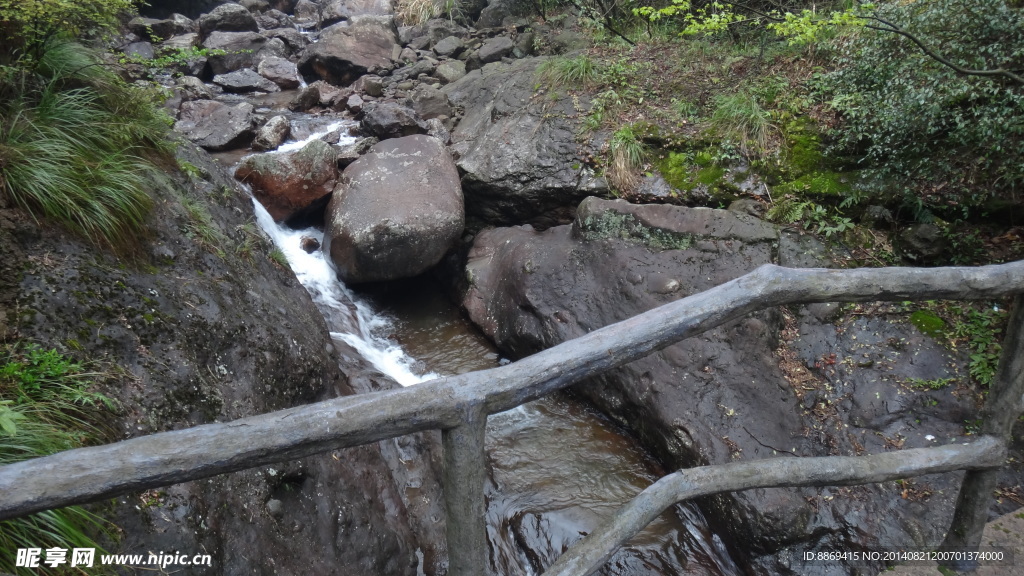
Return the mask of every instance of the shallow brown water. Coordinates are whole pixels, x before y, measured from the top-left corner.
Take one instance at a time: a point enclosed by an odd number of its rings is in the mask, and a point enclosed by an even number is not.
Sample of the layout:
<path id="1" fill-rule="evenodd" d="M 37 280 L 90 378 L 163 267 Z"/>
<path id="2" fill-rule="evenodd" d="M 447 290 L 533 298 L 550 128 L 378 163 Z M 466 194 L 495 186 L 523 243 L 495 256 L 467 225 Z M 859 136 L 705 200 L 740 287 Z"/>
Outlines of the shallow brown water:
<path id="1" fill-rule="evenodd" d="M 548 397 L 489 418 L 487 440 L 490 483 L 487 490 L 488 533 L 491 546 L 491 573 L 505 576 L 539 574 L 568 547 L 612 517 L 617 509 L 664 473 L 630 436 L 589 407 L 563 396 Z M 416 368 L 441 374 L 455 374 L 495 367 L 500 360 L 497 353 L 430 280 L 416 280 L 373 290 L 369 295 L 377 307 L 395 319 L 392 338 L 400 342 L 404 350 L 422 364 Z M 695 507 L 679 507 L 663 515 L 609 561 L 600 574 L 631 576 L 662 574 L 727 575 L 739 573 Z"/>

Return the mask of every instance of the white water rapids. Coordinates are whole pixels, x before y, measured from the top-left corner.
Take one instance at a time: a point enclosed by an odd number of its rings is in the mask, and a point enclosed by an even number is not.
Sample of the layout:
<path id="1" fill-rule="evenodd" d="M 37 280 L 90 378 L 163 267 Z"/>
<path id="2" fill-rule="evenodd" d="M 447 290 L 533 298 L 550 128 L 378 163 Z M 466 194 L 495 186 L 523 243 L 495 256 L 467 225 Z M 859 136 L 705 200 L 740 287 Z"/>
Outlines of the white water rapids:
<path id="1" fill-rule="evenodd" d="M 327 320 L 331 337 L 345 342 L 354 348 L 379 371 L 389 376 L 402 385 L 407 386 L 438 377 L 432 373 L 418 375 L 412 370 L 415 360 L 408 356 L 400 346 L 387 338 L 391 330 L 391 319 L 372 308 L 341 282 L 322 252 L 318 250 L 308 253 L 300 247 L 302 237 L 322 238 L 322 232 L 314 228 L 295 230 L 276 222 L 259 202 L 253 197 L 255 215 L 258 223 L 288 260 L 289 265 Z M 300 140 L 284 144 L 273 153 L 297 151 L 310 142 L 342 128 L 350 122 L 336 121 Z M 340 145 L 355 141 L 354 137 L 346 135 L 340 137 Z"/>

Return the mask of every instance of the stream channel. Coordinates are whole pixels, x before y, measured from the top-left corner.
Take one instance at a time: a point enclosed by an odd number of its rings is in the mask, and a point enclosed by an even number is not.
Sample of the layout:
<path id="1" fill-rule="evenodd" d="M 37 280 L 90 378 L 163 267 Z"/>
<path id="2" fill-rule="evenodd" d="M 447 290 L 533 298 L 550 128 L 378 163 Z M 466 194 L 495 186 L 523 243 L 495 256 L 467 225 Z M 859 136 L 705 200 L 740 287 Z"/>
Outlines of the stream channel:
<path id="1" fill-rule="evenodd" d="M 492 575 L 513 576 L 538 574 L 572 544 L 614 516 L 617 509 L 665 472 L 632 438 L 592 408 L 565 395 L 554 395 L 489 418 L 486 439 L 488 453 L 487 520 Z M 332 337 L 348 343 L 380 371 L 406 387 L 435 377 L 491 368 L 504 362 L 495 349 L 469 322 L 428 276 L 357 292 L 342 284 L 320 250 L 308 254 L 299 245 L 303 236 L 322 238 L 322 229 L 295 230 L 277 222 L 254 200 L 256 219 L 288 259 L 289 264 L 326 319 Z M 662 515 L 609 561 L 599 574 L 628 576 L 675 575 L 730 576 L 742 573 L 694 505 L 680 505 Z M 292 120 L 292 140 L 270 154 L 297 150 L 312 139 L 340 133 L 340 145 L 354 140 L 347 132 L 354 122 L 339 116 L 314 116 L 290 113 L 286 106 L 293 92 L 245 98 L 266 114 L 284 114 Z M 242 151 L 215 154 L 221 162 L 233 166 L 246 154 Z M 242 98 L 225 94 L 223 100 Z"/>

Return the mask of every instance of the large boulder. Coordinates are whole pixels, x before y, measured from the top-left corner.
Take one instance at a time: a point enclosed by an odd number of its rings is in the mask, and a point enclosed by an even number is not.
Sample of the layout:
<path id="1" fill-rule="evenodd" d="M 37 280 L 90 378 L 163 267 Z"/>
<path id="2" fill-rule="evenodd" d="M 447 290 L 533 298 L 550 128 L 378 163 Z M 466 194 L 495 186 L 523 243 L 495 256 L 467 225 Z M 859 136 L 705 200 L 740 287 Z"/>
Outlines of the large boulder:
<path id="1" fill-rule="evenodd" d="M 295 64 L 283 58 L 275 57 L 269 57 L 260 62 L 257 69 L 259 74 L 283 89 L 289 89 L 298 88 L 302 82 Z"/>
<path id="2" fill-rule="evenodd" d="M 216 151 L 246 147 L 254 136 L 253 105 L 244 102 L 231 106 L 214 100 L 196 100 L 182 103 L 178 120 L 174 126 L 175 130 L 183 134 L 189 139 L 208 150 Z"/>
<path id="3" fill-rule="evenodd" d="M 418 118 L 414 110 L 394 102 L 372 102 L 363 106 L 363 117 L 361 121 L 361 125 L 364 131 L 381 139 L 398 138 L 427 132 L 427 128 Z"/>
<path id="4" fill-rule="evenodd" d="M 474 71 L 443 88 L 453 105 L 465 109 L 465 115 L 452 134 L 452 142 L 463 177 L 467 214 L 490 224 L 505 225 L 527 222 L 544 227 L 571 219 L 576 205 L 586 196 L 607 192 L 607 183 L 595 174 L 580 155 L 577 135 L 580 131 L 578 107 L 570 96 L 536 98 L 537 67 L 543 58 L 515 60 L 512 64 L 496 63 Z M 581 97 L 579 105 L 586 109 L 587 102 Z"/>
<path id="5" fill-rule="evenodd" d="M 390 68 L 392 51 L 397 42 L 397 33 L 392 16 L 362 15 L 353 17 L 350 21 L 337 24 L 326 29 L 321 34 L 320 40 L 305 49 L 299 61 L 299 70 L 308 77 L 318 77 L 332 84 L 346 86 L 364 74 Z"/>
<path id="6" fill-rule="evenodd" d="M 511 16 L 521 16 L 531 14 L 534 9 L 533 4 L 525 0 L 490 0 L 489 2 L 485 2 L 486 6 L 482 8 L 476 23 L 478 28 L 497 27 L 502 26 L 505 19 Z"/>
<path id="7" fill-rule="evenodd" d="M 236 178 L 250 185 L 253 194 L 276 221 L 287 221 L 305 216 L 312 210 L 323 207 L 334 188 L 338 175 L 335 158 L 336 154 L 332 146 L 320 140 L 314 140 L 297 151 L 289 153 L 261 154 L 247 157 L 239 165 L 235 173 Z"/>
<path id="8" fill-rule="evenodd" d="M 264 35 L 271 39 L 276 38 L 282 40 L 291 54 L 297 54 L 311 43 L 309 39 L 295 28 L 291 27 L 289 28 L 281 28 L 268 30 L 264 31 Z"/>
<path id="9" fill-rule="evenodd" d="M 479 48 L 478 55 L 481 63 L 485 64 L 498 61 L 511 54 L 514 48 L 514 43 L 508 38 L 504 36 L 499 36 L 488 40 Z"/>
<path id="10" fill-rule="evenodd" d="M 252 145 L 253 150 L 273 150 L 280 146 L 287 138 L 290 133 L 290 123 L 286 117 L 282 115 L 278 115 L 273 117 L 257 130 Z"/>
<path id="11" fill-rule="evenodd" d="M 241 32 L 248 31 L 255 32 L 259 30 L 258 24 L 250 11 L 239 4 L 227 3 L 216 7 L 210 12 L 201 16 L 198 20 L 199 32 L 202 37 L 208 37 L 213 31 L 232 32 Z"/>
<path id="12" fill-rule="evenodd" d="M 837 319 L 838 305 L 816 304 L 789 310 L 771 309 L 749 315 L 673 345 L 589 381 L 574 390 L 634 432 L 670 469 L 775 457 L 851 455 L 933 445 L 934 438 L 959 438 L 975 407 L 969 398 L 902 385 L 910 379 L 948 378 L 955 373 L 958 358 L 897 315 Z M 810 239 L 791 235 L 746 213 L 665 205 L 639 205 L 590 198 L 580 205 L 575 223 L 538 232 L 526 227 L 489 229 L 476 235 L 465 272 L 469 283 L 463 302 L 472 320 L 510 357 L 522 357 L 734 279 L 764 264 L 823 266 L 823 247 Z M 958 473 L 927 477 L 926 488 L 908 499 L 894 483 L 852 489 L 822 488 L 750 490 L 700 501 L 706 516 L 727 542 L 737 543 L 733 554 L 749 566 L 743 573 L 791 574 L 790 562 L 805 550 L 842 550 L 929 547 L 940 543 L 957 495 Z M 837 565 L 819 574 L 850 574 L 853 570 Z"/>
<path id="13" fill-rule="evenodd" d="M 216 31 L 209 35 L 203 42 L 203 47 L 209 50 L 223 51 L 223 54 L 212 54 L 208 56 L 208 66 L 213 75 L 224 74 L 244 68 L 252 68 L 256 62 L 255 56 L 267 43 L 267 38 L 257 32 L 228 32 Z"/>
<path id="14" fill-rule="evenodd" d="M 466 67 L 465 62 L 458 60 L 447 60 L 439 64 L 433 72 L 433 76 L 441 81 L 442 84 L 448 84 L 457 81 L 466 75 Z"/>
<path id="15" fill-rule="evenodd" d="M 321 14 L 321 26 L 327 26 L 345 20 L 350 20 L 353 16 L 369 14 L 378 15 L 388 15 L 394 12 L 391 0 L 323 0 Z"/>
<path id="16" fill-rule="evenodd" d="M 436 265 L 464 229 L 463 198 L 456 167 L 449 153 L 439 141 L 429 136 L 415 135 L 380 142 L 346 168 L 327 210 L 323 248 L 343 281 L 350 283 L 382 281 L 415 276 Z"/>
<path id="17" fill-rule="evenodd" d="M 194 21 L 180 14 L 174 14 L 168 19 L 154 19 L 140 16 L 133 19 L 128 23 L 128 27 L 131 32 L 142 38 L 157 42 L 179 35 L 197 32 L 197 26 Z"/>
<path id="18" fill-rule="evenodd" d="M 413 109 L 420 118 L 425 119 L 447 117 L 451 116 L 451 109 L 448 97 L 444 92 L 433 86 L 428 84 L 422 84 L 413 91 L 410 97 Z"/>

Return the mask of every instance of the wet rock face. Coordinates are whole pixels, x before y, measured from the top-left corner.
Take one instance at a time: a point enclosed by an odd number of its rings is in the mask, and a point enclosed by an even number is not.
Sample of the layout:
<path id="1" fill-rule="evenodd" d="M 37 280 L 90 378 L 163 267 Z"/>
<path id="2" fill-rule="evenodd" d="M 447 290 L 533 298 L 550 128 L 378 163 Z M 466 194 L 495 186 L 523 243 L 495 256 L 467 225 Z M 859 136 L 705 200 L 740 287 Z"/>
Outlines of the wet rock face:
<path id="1" fill-rule="evenodd" d="M 273 117 L 257 130 L 252 146 L 253 150 L 273 150 L 280 146 L 287 138 L 290 133 L 290 124 L 286 117 L 279 115 Z"/>
<path id="2" fill-rule="evenodd" d="M 429 136 L 415 135 L 380 142 L 372 147 L 367 154 L 347 167 L 328 207 L 323 248 L 337 269 L 339 277 L 346 283 L 374 282 L 416 276 L 436 264 L 462 232 L 464 225 L 463 201 L 456 168 L 449 153 L 439 141 Z"/>
<path id="3" fill-rule="evenodd" d="M 254 195 L 277 222 L 286 221 L 303 215 L 312 209 L 323 208 L 326 198 L 334 189 L 338 174 L 333 147 L 321 140 L 314 140 L 296 152 L 287 153 L 255 155 L 245 158 L 236 170 L 235 177 L 249 184 Z"/>
<path id="4" fill-rule="evenodd" d="M 375 102 L 361 106 L 363 117 L 360 123 L 366 132 L 381 139 L 396 138 L 424 133 L 428 130 L 420 121 L 415 111 L 407 107 L 394 102 Z"/>
<path id="5" fill-rule="evenodd" d="M 227 74 L 217 75 L 213 77 L 213 82 L 223 88 L 226 92 L 247 93 L 256 91 L 271 92 L 281 91 L 278 85 L 250 69 L 242 69 Z"/>
<path id="6" fill-rule="evenodd" d="M 322 31 L 319 41 L 306 48 L 299 61 L 299 69 L 307 78 L 318 77 L 332 84 L 346 86 L 366 73 L 390 67 L 392 50 L 397 41 L 397 34 L 392 16 L 363 15 L 354 17 L 349 22 L 334 25 Z"/>
<path id="7" fill-rule="evenodd" d="M 536 69 L 542 59 L 523 59 L 510 64 L 496 63 L 472 72 L 443 88 L 453 105 L 464 108 L 465 115 L 453 132 L 451 139 L 463 177 L 467 214 L 488 224 L 501 225 L 528 223 L 544 227 L 571 220 L 574 207 L 587 195 L 603 193 L 608 188 L 602 177 L 598 178 L 579 156 L 576 136 L 578 129 L 573 101 L 566 96 L 553 101 L 547 97 L 535 97 Z"/>
<path id="8" fill-rule="evenodd" d="M 848 455 L 933 445 L 928 436 L 951 439 L 962 433 L 961 423 L 974 410 L 971 401 L 906 387 L 907 378 L 947 378 L 955 357 L 907 323 L 880 317 L 835 321 L 837 305 L 818 304 L 796 309 L 796 313 L 775 309 L 755 313 L 677 344 L 578 386 L 575 390 L 631 430 L 671 468 L 774 457 Z M 735 278 L 765 263 L 824 265 L 814 254 L 821 248 L 800 243 L 750 215 L 729 211 L 659 205 L 638 206 L 589 198 L 580 206 L 575 224 L 537 232 L 528 227 L 490 229 L 476 235 L 465 270 L 469 285 L 462 302 L 473 320 L 511 357 L 527 355 Z M 701 501 L 707 517 L 729 541 L 735 557 L 745 559 L 755 573 L 789 573 L 787 556 L 805 549 L 852 549 L 937 545 L 950 518 L 959 480 L 955 473 L 924 480 L 930 498 L 908 498 L 893 484 L 846 488 L 753 490 Z"/>
<path id="9" fill-rule="evenodd" d="M 246 146 L 253 139 L 253 106 L 245 102 L 232 106 L 213 100 L 196 100 L 182 103 L 178 120 L 174 126 L 175 130 L 202 147 L 212 151 L 233 149 Z"/>
<path id="10" fill-rule="evenodd" d="M 268 259 L 269 245 L 254 226 L 250 198 L 206 155 L 184 142 L 178 151 L 205 179 L 168 174 L 153 183 L 154 207 L 149 233 L 133 260 L 117 260 L 52 227 L 40 227 L 21 211 L 0 208 L 0 317 L 0 325 L 43 346 L 125 369 L 101 391 L 120 400 L 123 410 L 111 421 L 118 439 L 264 413 L 343 394 L 383 389 L 392 385 L 364 365 L 355 353 L 330 339 L 323 318 L 294 276 Z M 429 439 L 418 435 L 403 446 L 387 442 L 172 486 L 158 492 L 117 497 L 111 511 L 124 534 L 116 553 L 158 550 L 212 554 L 214 566 L 187 572 L 203 576 L 297 573 L 314 574 L 416 575 L 418 549 L 424 550 L 426 573 L 435 574 L 443 554 L 443 524 L 420 520 L 439 513 L 422 502 L 440 502 Z M 193 230 L 204 224 L 221 239 L 216 246 L 202 244 Z M 210 213 L 209 222 L 197 222 L 182 198 Z M 406 488 L 415 474 L 420 478 L 416 491 Z"/>

